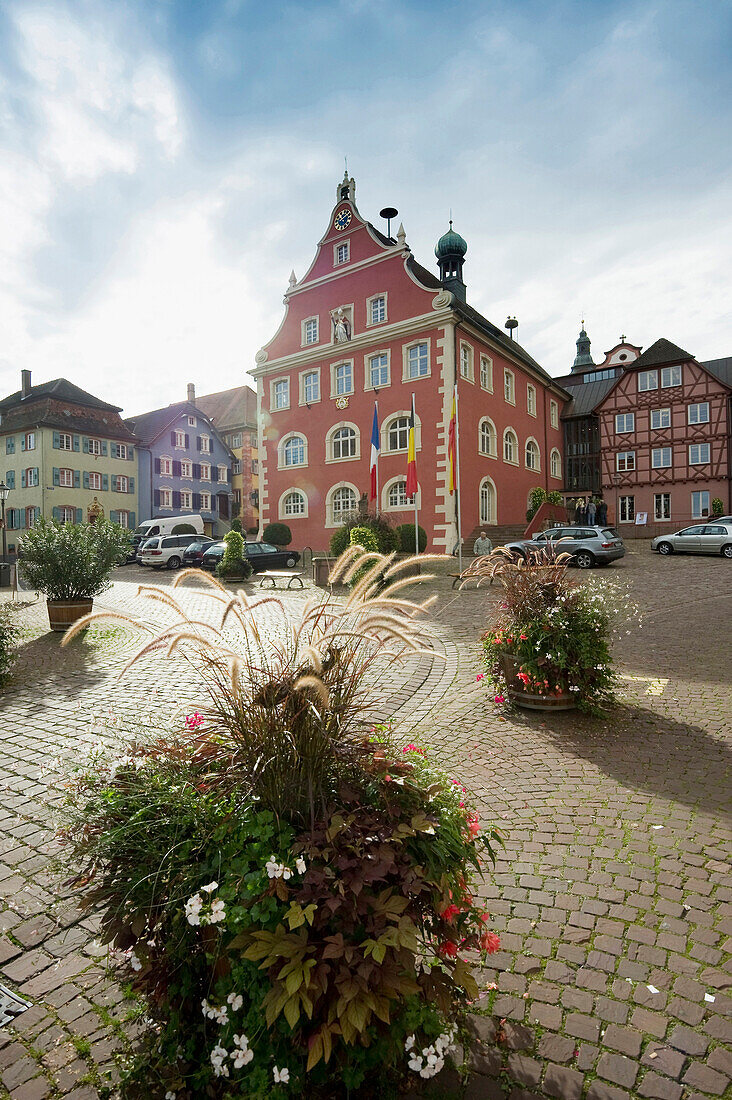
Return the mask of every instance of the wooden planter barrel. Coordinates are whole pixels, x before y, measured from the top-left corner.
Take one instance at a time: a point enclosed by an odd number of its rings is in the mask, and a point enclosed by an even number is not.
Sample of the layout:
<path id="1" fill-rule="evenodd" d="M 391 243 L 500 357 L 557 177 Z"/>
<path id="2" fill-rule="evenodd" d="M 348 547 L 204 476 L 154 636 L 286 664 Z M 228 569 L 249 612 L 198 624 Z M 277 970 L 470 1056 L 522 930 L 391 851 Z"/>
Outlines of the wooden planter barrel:
<path id="1" fill-rule="evenodd" d="M 527 709 L 546 711 L 563 711 L 575 709 L 577 704 L 576 695 L 565 691 L 560 694 L 543 694 L 531 692 L 524 689 L 523 684 L 515 678 L 521 667 L 520 659 L 505 654 L 502 659 L 507 683 L 507 689 L 510 700 L 518 706 Z"/>
<path id="2" fill-rule="evenodd" d="M 50 627 L 52 631 L 64 632 L 79 619 L 93 611 L 93 599 L 77 599 L 75 600 L 47 600 L 47 605 Z"/>

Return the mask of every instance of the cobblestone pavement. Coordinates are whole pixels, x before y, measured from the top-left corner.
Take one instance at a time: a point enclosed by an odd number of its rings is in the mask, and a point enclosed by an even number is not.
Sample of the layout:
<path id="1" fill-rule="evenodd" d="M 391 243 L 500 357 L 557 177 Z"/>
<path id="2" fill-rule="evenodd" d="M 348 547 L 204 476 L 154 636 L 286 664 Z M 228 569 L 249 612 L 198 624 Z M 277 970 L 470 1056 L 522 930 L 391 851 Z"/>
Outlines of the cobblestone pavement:
<path id="1" fill-rule="evenodd" d="M 446 576 L 430 584 L 439 597 L 433 615 L 440 660 L 420 657 L 385 684 L 384 712 L 395 713 L 399 730 L 433 745 L 472 787 L 485 821 L 499 825 L 506 841 L 483 892 L 503 943 L 480 976 L 482 990 L 473 1026 L 477 1036 L 467 1081 L 443 1073 L 433 1095 L 492 1100 L 555 1097 L 561 1100 L 624 1100 L 628 1097 L 698 1100 L 732 1093 L 732 920 L 730 742 L 732 659 L 732 581 L 728 562 L 717 558 L 657 557 L 639 542 L 622 562 L 587 579 L 602 586 L 627 585 L 644 612 L 643 623 L 621 638 L 616 651 L 624 683 L 621 705 L 605 719 L 501 710 L 474 677 L 480 669 L 479 638 L 499 589 L 453 592 Z M 43 767 L 56 757 L 78 758 L 81 747 L 139 720 L 167 725 L 193 706 L 201 687 L 187 663 L 151 661 L 137 666 L 121 684 L 116 677 L 140 639 L 135 629 L 99 626 L 61 651 L 58 636 L 46 633 L 45 607 L 26 595 L 22 616 L 25 629 L 13 683 L 0 700 L 0 980 L 34 1004 L 0 1033 L 0 1096 L 21 1100 L 95 1100 L 114 1077 L 113 1055 L 138 1027 L 124 987 L 107 971 L 105 950 L 95 942 L 96 919 L 80 912 L 48 862 L 54 851 Z M 171 577 L 128 566 L 99 603 L 162 623 L 168 610 L 137 600 L 138 581 L 169 583 Z M 192 611 L 203 609 L 201 594 L 193 588 L 184 597 Z M 288 607 L 308 596 L 286 592 Z"/>

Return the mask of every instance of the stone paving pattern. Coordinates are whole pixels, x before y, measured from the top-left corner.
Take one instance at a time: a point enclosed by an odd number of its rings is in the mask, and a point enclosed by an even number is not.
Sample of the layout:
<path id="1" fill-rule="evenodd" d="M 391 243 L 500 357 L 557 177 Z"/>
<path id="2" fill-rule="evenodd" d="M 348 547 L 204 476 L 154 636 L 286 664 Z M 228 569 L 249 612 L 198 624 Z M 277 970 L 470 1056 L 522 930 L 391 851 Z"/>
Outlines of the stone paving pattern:
<path id="1" fill-rule="evenodd" d="M 475 676 L 481 667 L 478 640 L 499 595 L 498 587 L 455 593 L 444 575 L 429 584 L 439 597 L 433 616 L 440 659 L 416 658 L 384 684 L 399 732 L 433 745 L 474 791 L 484 823 L 494 822 L 506 835 L 494 873 L 486 876 L 484 895 L 503 943 L 481 977 L 467 1076 L 447 1071 L 426 1091 L 432 1096 L 519 1100 L 546 1096 L 567 1100 L 695 1100 L 732 1095 L 732 913 L 730 760 L 732 589 L 729 564 L 721 559 L 676 557 L 662 561 L 640 541 L 622 562 L 590 576 L 599 585 L 627 584 L 645 613 L 642 625 L 621 638 L 616 651 L 624 682 L 621 705 L 605 719 L 511 711 L 497 707 Z M 0 1031 L 0 1098 L 94 1100 L 114 1090 L 114 1057 L 140 1029 L 137 1004 L 96 940 L 96 918 L 80 911 L 50 860 L 55 855 L 48 773 L 55 758 L 77 759 L 84 746 L 147 719 L 165 726 L 195 706 L 201 684 L 184 660 L 140 664 L 121 682 L 116 678 L 140 636 L 131 628 L 96 628 L 64 650 L 47 630 L 44 606 L 25 594 L 21 614 L 25 629 L 13 682 L 0 698 L 0 981 L 27 997 L 34 1006 Z M 168 584 L 171 577 L 128 566 L 98 603 L 163 623 L 168 612 L 135 597 L 140 580 Z M 184 597 L 193 611 L 204 605 L 194 588 Z M 286 592 L 288 606 L 308 596 Z"/>

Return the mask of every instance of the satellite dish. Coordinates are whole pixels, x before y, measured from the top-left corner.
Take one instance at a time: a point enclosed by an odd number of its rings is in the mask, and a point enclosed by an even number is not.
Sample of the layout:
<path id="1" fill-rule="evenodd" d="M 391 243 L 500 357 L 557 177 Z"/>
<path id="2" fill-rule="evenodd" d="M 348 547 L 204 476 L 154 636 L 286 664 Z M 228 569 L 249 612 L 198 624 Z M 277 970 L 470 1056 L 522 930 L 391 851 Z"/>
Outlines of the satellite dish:
<path id="1" fill-rule="evenodd" d="M 391 207 L 385 207 L 380 212 L 380 217 L 387 219 L 387 236 L 391 238 L 390 225 L 391 219 L 396 217 L 398 213 L 398 209 Z"/>

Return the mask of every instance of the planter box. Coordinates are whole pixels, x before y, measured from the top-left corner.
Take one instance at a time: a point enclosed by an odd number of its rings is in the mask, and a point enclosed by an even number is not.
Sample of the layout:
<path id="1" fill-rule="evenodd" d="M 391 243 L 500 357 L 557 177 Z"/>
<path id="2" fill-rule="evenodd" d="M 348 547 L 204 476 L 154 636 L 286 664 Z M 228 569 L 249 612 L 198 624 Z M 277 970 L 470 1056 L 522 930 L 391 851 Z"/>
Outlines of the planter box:
<path id="1" fill-rule="evenodd" d="M 527 691 L 516 677 L 521 667 L 520 659 L 505 654 L 502 659 L 508 694 L 511 701 L 522 708 L 535 710 L 548 711 L 568 710 L 575 709 L 577 704 L 576 694 L 564 692 L 558 695 L 554 694 L 541 694 Z"/>
<path id="2" fill-rule="evenodd" d="M 78 599 L 65 601 L 47 600 L 47 607 L 51 631 L 64 632 L 79 619 L 93 611 L 93 599 Z"/>

